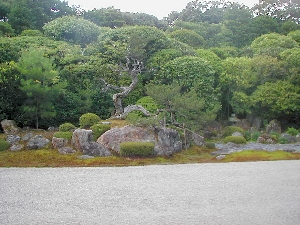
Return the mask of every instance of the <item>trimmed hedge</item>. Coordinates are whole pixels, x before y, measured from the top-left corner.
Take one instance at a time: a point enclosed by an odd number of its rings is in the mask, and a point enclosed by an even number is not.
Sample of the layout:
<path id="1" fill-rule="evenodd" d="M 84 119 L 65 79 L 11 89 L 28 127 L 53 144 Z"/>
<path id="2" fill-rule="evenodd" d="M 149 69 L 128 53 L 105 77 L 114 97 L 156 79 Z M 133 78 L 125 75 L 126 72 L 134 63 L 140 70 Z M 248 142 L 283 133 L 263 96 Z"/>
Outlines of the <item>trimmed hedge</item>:
<path id="1" fill-rule="evenodd" d="M 81 128 L 89 128 L 95 124 L 97 124 L 101 120 L 99 116 L 93 113 L 85 113 L 87 114 L 83 114 L 79 119 L 79 123 Z"/>
<path id="2" fill-rule="evenodd" d="M 122 142 L 120 146 L 120 155 L 124 157 L 150 157 L 154 155 L 154 148 L 155 144 L 152 142 Z"/>
<path id="3" fill-rule="evenodd" d="M 226 126 L 223 130 L 223 137 L 231 136 L 234 132 L 240 132 L 243 136 L 245 135 L 245 131 L 241 128 L 236 126 Z"/>
<path id="4" fill-rule="evenodd" d="M 245 138 L 240 136 L 229 136 L 225 138 L 224 141 L 226 143 L 231 142 L 237 144 L 245 144 L 247 142 Z"/>
<path id="5" fill-rule="evenodd" d="M 6 140 L 2 139 L 0 139 L 0 151 L 4 151 L 8 149 L 9 149 L 10 145 Z"/>
<path id="6" fill-rule="evenodd" d="M 73 132 L 55 132 L 53 135 L 53 137 L 59 138 L 63 138 L 67 140 L 71 140 L 72 138 Z"/>
<path id="7" fill-rule="evenodd" d="M 59 127 L 59 131 L 62 132 L 68 132 L 73 130 L 77 128 L 72 124 L 70 123 L 63 123 L 65 124 L 61 124 Z"/>
<path id="8" fill-rule="evenodd" d="M 102 134 L 111 129 L 111 125 L 109 124 L 96 124 L 91 127 L 91 128 L 93 132 L 93 140 L 96 141 Z"/>

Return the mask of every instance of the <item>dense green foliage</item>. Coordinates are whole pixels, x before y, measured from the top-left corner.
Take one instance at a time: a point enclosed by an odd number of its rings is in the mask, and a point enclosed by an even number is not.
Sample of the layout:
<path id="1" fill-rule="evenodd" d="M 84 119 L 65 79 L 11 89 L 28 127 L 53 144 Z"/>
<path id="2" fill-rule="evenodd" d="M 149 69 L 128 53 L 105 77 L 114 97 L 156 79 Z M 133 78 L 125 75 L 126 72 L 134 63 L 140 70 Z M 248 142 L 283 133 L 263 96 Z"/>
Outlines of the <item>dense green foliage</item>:
<path id="1" fill-rule="evenodd" d="M 111 125 L 109 124 L 93 124 L 95 125 L 91 126 L 91 128 L 93 132 L 93 140 L 96 141 L 102 134 L 111 129 Z"/>
<path id="2" fill-rule="evenodd" d="M 101 120 L 99 116 L 93 113 L 85 113 L 87 114 L 83 114 L 79 119 L 79 124 L 81 128 L 88 128 L 94 125 L 99 122 L 101 121 L 99 120 Z"/>
<path id="3" fill-rule="evenodd" d="M 61 124 L 59 127 L 59 131 L 62 132 L 68 132 L 74 130 L 76 128 L 73 124 L 69 123 L 63 123 L 65 124 Z"/>
<path id="4" fill-rule="evenodd" d="M 300 123 L 300 5 L 295 1 L 271 1 L 263 1 L 251 8 L 224 0 L 214 1 L 192 1 L 180 12 L 172 12 L 162 21 L 149 14 L 123 12 L 113 7 L 85 11 L 79 7 L 69 7 L 66 1 L 52 0 L 33 1 L 29 0 L 5 0 L 0 3 L 0 119 L 13 119 L 21 126 L 41 127 L 56 126 L 68 122 L 79 126 L 78 117 L 89 112 L 98 115 L 104 120 L 113 114 L 114 106 L 112 99 L 115 89 L 104 92 L 102 78 L 111 85 L 118 87 L 128 86 L 131 82 L 130 73 L 124 71 L 127 57 L 142 60 L 144 68 L 139 75 L 139 83 L 135 88 L 123 101 L 124 106 L 136 104 L 139 99 L 150 96 L 161 111 L 156 118 L 156 122 L 164 118 L 167 123 L 184 125 L 195 131 L 200 130 L 205 122 L 216 119 L 225 120 L 234 112 L 240 119 L 249 114 L 268 120 L 279 119 L 298 128 Z"/>
<path id="5" fill-rule="evenodd" d="M 58 131 L 60 132 L 55 132 L 53 135 L 53 137 L 59 138 L 63 138 L 67 140 L 71 140 L 73 135 L 73 132 L 67 132 L 69 131 L 62 132 L 64 131 Z"/>
<path id="6" fill-rule="evenodd" d="M 245 133 L 245 132 L 242 128 L 235 126 L 228 126 L 224 127 L 224 128 L 222 132 L 223 137 L 231 136 L 234 132 L 238 132 L 242 134 L 243 136 Z"/>
<path id="7" fill-rule="evenodd" d="M 237 144 L 245 144 L 247 142 L 245 138 L 240 136 L 227 136 L 224 140 L 225 143 L 231 142 Z"/>
<path id="8" fill-rule="evenodd" d="M 120 155 L 124 157 L 150 157 L 154 155 L 154 143 L 150 142 L 122 142 L 120 146 Z"/>
<path id="9" fill-rule="evenodd" d="M 3 151 L 7 150 L 8 148 L 9 150 L 10 145 L 6 140 L 2 139 L 0 139 L 0 152 Z"/>

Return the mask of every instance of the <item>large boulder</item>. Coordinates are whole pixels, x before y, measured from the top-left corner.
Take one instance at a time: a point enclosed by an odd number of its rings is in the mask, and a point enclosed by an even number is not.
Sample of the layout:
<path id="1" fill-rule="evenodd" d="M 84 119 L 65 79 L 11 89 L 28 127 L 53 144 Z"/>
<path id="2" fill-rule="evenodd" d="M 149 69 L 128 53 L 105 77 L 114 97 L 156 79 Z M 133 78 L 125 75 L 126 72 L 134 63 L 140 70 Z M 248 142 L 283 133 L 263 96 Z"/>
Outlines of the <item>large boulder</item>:
<path id="1" fill-rule="evenodd" d="M 86 142 L 82 144 L 83 153 L 84 155 L 95 156 L 102 156 L 107 157 L 105 156 L 110 156 L 112 155 L 110 151 L 103 145 L 97 142 Z"/>
<path id="2" fill-rule="evenodd" d="M 205 144 L 204 137 L 203 137 L 200 135 L 192 131 L 186 129 L 185 132 L 185 136 L 183 141 L 183 145 L 185 149 L 186 148 L 190 147 L 190 145 L 200 146 L 204 146 Z"/>
<path id="3" fill-rule="evenodd" d="M 266 133 L 269 134 L 272 132 L 281 133 L 281 126 L 280 122 L 276 120 L 271 120 L 273 121 L 270 121 L 268 125 L 266 127 Z"/>
<path id="4" fill-rule="evenodd" d="M 76 149 L 82 152 L 83 151 L 83 147 L 82 147 L 84 143 L 88 142 L 92 142 L 93 140 L 93 135 L 92 130 L 80 129 L 76 129 L 73 133 L 72 139 L 72 143 Z"/>
<path id="5" fill-rule="evenodd" d="M 12 134 L 8 135 L 7 134 L 6 141 L 8 142 L 12 145 L 19 143 L 20 139 L 21 140 L 20 136 L 16 135 L 10 135 Z"/>
<path id="6" fill-rule="evenodd" d="M 45 138 L 41 135 L 37 135 L 35 136 L 28 141 L 27 146 L 30 149 L 39 149 L 44 147 L 47 146 L 50 141 L 51 140 L 49 140 Z"/>
<path id="7" fill-rule="evenodd" d="M 154 130 L 141 127 L 131 126 L 127 126 L 120 128 L 114 128 L 106 132 L 98 138 L 97 142 L 103 145 L 109 149 L 116 152 L 120 153 L 120 144 L 123 142 L 154 142 L 155 144 L 154 151 L 156 155 L 170 155 L 174 153 L 182 150 L 182 144 L 180 140 L 180 137 L 177 131 L 171 129 L 165 128 L 159 128 Z"/>
<path id="8" fill-rule="evenodd" d="M 61 138 L 53 137 L 52 140 L 52 144 L 53 148 L 57 149 L 65 147 L 69 146 L 68 145 L 68 140 L 67 140 L 63 138 Z"/>
<path id="9" fill-rule="evenodd" d="M 6 120 L 1 121 L 1 125 L 5 134 L 18 134 L 20 130 L 16 125 L 15 121 L 11 120 L 10 120 L 4 119 Z"/>

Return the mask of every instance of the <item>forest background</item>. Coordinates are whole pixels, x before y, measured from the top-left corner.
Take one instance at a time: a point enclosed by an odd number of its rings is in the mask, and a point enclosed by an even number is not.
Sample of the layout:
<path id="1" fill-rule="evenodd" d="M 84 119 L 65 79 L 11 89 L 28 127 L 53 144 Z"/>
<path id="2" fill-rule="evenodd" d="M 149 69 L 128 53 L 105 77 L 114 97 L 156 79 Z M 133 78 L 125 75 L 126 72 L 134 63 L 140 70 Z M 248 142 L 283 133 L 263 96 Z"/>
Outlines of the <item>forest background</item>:
<path id="1" fill-rule="evenodd" d="M 69 7 L 66 1 L 52 0 L 1 0 L 0 8 L 0 120 L 7 119 L 15 120 L 19 126 L 46 128 L 68 122 L 77 125 L 79 116 L 88 112 L 95 113 L 103 119 L 109 118 L 114 110 L 112 98 L 114 90 L 103 91 L 103 80 L 115 86 L 128 86 L 132 80 L 122 69 L 128 59 L 136 59 L 143 62 L 143 69 L 139 75 L 139 83 L 123 102 L 123 105 L 140 104 L 154 114 L 158 108 L 163 108 L 162 116 L 168 120 L 186 124 L 191 130 L 200 131 L 206 122 L 215 120 L 224 121 L 234 112 L 239 119 L 250 115 L 260 117 L 267 121 L 277 119 L 289 125 L 299 126 L 300 115 L 300 4 L 296 1 L 263 1 L 251 8 L 238 3 L 223 1 L 192 1 L 180 12 L 172 12 L 162 20 L 148 14 L 123 12 L 113 7 L 85 11 L 79 7 Z M 128 115 L 132 121 L 141 115 Z"/>

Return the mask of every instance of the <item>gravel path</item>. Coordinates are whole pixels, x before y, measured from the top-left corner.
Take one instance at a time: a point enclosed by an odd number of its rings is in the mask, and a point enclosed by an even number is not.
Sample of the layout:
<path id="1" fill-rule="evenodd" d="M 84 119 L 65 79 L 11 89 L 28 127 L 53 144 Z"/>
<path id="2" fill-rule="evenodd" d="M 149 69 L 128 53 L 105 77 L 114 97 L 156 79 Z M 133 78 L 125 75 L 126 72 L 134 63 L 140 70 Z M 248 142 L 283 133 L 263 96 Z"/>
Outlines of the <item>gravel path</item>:
<path id="1" fill-rule="evenodd" d="M 197 164 L 136 167 L 108 168 L 0 168 L 0 225 L 112 225 L 119 224 L 124 225 L 131 224 L 155 225 L 159 224 L 168 225 L 242 225 L 285 225 L 300 224 L 300 216 L 299 212 L 300 204 L 299 186 L 300 176 L 300 161 L 278 161 L 272 162 Z"/>
<path id="2" fill-rule="evenodd" d="M 295 152 L 300 153 L 300 143 L 290 144 L 265 144 L 257 143 L 237 144 L 229 143 L 225 144 L 217 143 L 216 148 L 220 150 L 218 150 L 213 152 L 212 154 L 217 155 L 224 155 L 245 150 L 259 150 L 272 151 L 281 150 L 289 152 Z"/>

